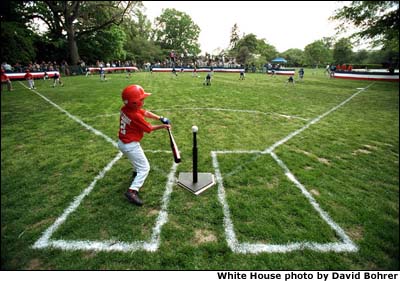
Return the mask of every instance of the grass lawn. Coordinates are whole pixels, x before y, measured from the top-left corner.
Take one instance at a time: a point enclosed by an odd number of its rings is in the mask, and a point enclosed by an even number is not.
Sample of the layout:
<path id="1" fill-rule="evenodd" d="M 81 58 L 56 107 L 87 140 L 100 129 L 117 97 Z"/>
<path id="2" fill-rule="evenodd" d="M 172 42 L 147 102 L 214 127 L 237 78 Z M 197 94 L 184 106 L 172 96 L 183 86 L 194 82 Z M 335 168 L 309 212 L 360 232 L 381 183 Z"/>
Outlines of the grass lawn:
<path id="1" fill-rule="evenodd" d="M 37 80 L 35 92 L 26 88 L 26 82 L 13 82 L 14 92 L 1 92 L 1 268 L 7 270 L 218 270 L 226 269 L 247 270 L 399 270 L 399 83 L 329 79 L 321 71 L 313 75 L 306 69 L 304 81 L 286 86 L 287 76 L 272 77 L 261 74 L 247 74 L 245 80 L 239 80 L 239 74 L 215 73 L 211 86 L 203 86 L 204 72 L 197 78 L 188 73 L 173 76 L 169 73 L 134 73 L 130 79 L 123 74 L 110 74 L 103 83 L 98 76 L 63 77 L 64 87 L 51 88 L 52 81 Z M 181 152 L 182 163 L 174 165 L 166 129 L 147 134 L 141 142 L 151 165 L 151 171 L 141 191 L 144 207 L 137 207 L 129 203 L 123 195 L 129 185 L 131 165 L 115 146 L 118 132 L 122 88 L 133 83 L 142 85 L 146 91 L 154 94 L 145 100 L 145 109 L 167 117 L 172 121 L 174 136 Z M 192 128 L 193 124 L 198 126 L 199 172 L 209 172 L 215 174 L 217 184 L 197 197 L 175 183 L 180 172 L 190 172 L 192 168 Z"/>

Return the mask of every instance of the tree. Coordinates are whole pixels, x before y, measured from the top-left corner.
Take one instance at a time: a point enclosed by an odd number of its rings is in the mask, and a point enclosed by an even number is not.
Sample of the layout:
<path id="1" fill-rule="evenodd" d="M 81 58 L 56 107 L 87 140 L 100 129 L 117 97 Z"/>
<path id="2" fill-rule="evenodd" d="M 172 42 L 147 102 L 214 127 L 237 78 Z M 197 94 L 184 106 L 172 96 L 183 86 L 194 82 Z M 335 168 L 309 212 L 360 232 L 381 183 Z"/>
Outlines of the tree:
<path id="1" fill-rule="evenodd" d="M 303 66 L 305 63 L 305 58 L 304 51 L 300 49 L 293 48 L 287 50 L 280 55 L 283 57 L 287 59 L 288 65 L 295 66 Z"/>
<path id="2" fill-rule="evenodd" d="M 20 62 L 27 64 L 35 59 L 36 54 L 34 46 L 34 42 L 36 37 L 33 32 L 26 29 L 23 24 L 15 22 L 1 22 L 1 35 L 2 39 L 0 43 L 1 49 L 1 54 L 2 62 L 7 62 L 11 63 Z"/>
<path id="3" fill-rule="evenodd" d="M 334 37 L 324 37 L 321 39 L 327 49 L 332 49 L 332 48 L 334 44 Z"/>
<path id="4" fill-rule="evenodd" d="M 233 49 L 239 50 L 243 47 L 247 47 L 249 52 L 252 53 L 257 53 L 258 41 L 255 34 L 249 34 L 247 35 L 246 35 L 238 41 L 235 48 Z"/>
<path id="5" fill-rule="evenodd" d="M 234 48 L 230 50 L 230 55 L 236 57 L 240 56 L 241 57 L 250 57 L 252 56 L 260 59 L 255 60 L 254 63 L 260 64 L 259 60 L 263 61 L 263 63 L 274 58 L 278 53 L 275 47 L 267 43 L 265 39 L 257 39 L 256 35 L 250 33 L 250 34 L 244 36 L 239 40 Z M 243 56 L 247 52 L 250 54 L 247 56 Z M 245 51 L 241 49 L 245 47 Z"/>
<path id="6" fill-rule="evenodd" d="M 27 29 L 25 25 L 28 21 L 20 15 L 19 11 L 23 8 L 23 2 L 19 1 L 2 1 L 1 6 L 1 40 L 0 44 L 1 50 L 1 56 L 2 62 L 5 61 L 11 64 L 18 62 L 26 63 L 26 64 L 35 59 L 36 53 L 35 43 L 39 37 L 35 35 L 33 31 Z"/>
<path id="7" fill-rule="evenodd" d="M 190 16 L 185 13 L 176 10 L 167 8 L 168 9 L 163 9 L 163 13 L 155 20 L 156 23 L 155 40 L 164 50 L 169 51 L 174 50 L 177 54 L 192 55 L 197 56 L 200 52 L 200 47 L 198 41 L 200 30 L 199 26 L 193 22 Z"/>
<path id="8" fill-rule="evenodd" d="M 368 62 L 369 52 L 367 50 L 363 49 L 358 51 L 353 54 L 353 64 L 367 64 Z"/>
<path id="9" fill-rule="evenodd" d="M 237 44 L 240 39 L 239 30 L 238 25 L 235 23 L 233 27 L 232 27 L 230 40 L 229 49 L 233 49 L 235 48 Z"/>
<path id="10" fill-rule="evenodd" d="M 262 60 L 262 64 L 265 64 L 266 61 L 270 61 L 278 55 L 278 52 L 274 46 L 267 43 L 265 39 L 260 39 L 258 40 L 257 41 L 257 50 L 260 55 L 260 59 Z"/>
<path id="11" fill-rule="evenodd" d="M 240 48 L 236 57 L 236 61 L 240 64 L 245 65 L 247 64 L 249 59 L 251 58 L 251 54 L 247 46 L 244 46 Z"/>
<path id="12" fill-rule="evenodd" d="M 139 9 L 136 13 L 136 19 L 128 19 L 123 22 L 122 26 L 124 30 L 127 37 L 124 47 L 126 51 L 126 58 L 129 60 L 134 60 L 138 64 L 142 64 L 146 62 L 152 62 L 163 59 L 161 47 L 155 43 L 152 39 L 154 33 L 152 28 L 151 23 L 143 13 Z"/>
<path id="13" fill-rule="evenodd" d="M 348 23 L 351 23 L 362 31 L 360 31 L 353 34 L 353 38 L 364 39 L 371 39 L 373 46 L 385 45 L 394 40 L 398 46 L 399 40 L 399 1 L 353 1 L 348 5 L 343 7 L 335 11 L 335 15 L 330 18 L 339 20 L 345 23 L 340 25 L 339 30 L 345 30 L 349 27 Z"/>
<path id="14" fill-rule="evenodd" d="M 326 47 L 325 43 L 321 40 L 317 40 L 312 43 L 307 45 L 304 50 L 306 64 L 311 65 L 316 65 L 330 63 L 332 59 L 332 55 L 330 50 Z"/>
<path id="15" fill-rule="evenodd" d="M 351 62 L 353 54 L 352 47 L 352 45 L 349 38 L 342 38 L 335 43 L 333 49 L 333 58 L 336 64 L 350 63 Z"/>
<path id="16" fill-rule="evenodd" d="M 109 62 L 113 60 L 124 60 L 126 57 L 126 52 L 124 48 L 124 44 L 126 43 L 126 35 L 122 28 L 116 25 L 113 25 L 103 30 L 100 30 L 90 34 L 82 35 L 81 40 L 79 40 L 78 45 L 80 51 L 80 55 L 88 62 L 94 63 L 95 61 L 100 59 L 106 62 Z"/>
<path id="17" fill-rule="evenodd" d="M 70 59 L 72 64 L 77 64 L 80 59 L 77 42 L 82 36 L 88 38 L 92 34 L 103 31 L 112 25 L 118 25 L 123 21 L 124 17 L 131 14 L 136 6 L 140 6 L 142 2 L 132 1 L 25 1 L 24 8 L 21 12 L 25 17 L 31 20 L 38 19 L 42 21 L 48 28 L 47 36 L 52 39 L 57 40 L 60 38 L 66 38 Z"/>

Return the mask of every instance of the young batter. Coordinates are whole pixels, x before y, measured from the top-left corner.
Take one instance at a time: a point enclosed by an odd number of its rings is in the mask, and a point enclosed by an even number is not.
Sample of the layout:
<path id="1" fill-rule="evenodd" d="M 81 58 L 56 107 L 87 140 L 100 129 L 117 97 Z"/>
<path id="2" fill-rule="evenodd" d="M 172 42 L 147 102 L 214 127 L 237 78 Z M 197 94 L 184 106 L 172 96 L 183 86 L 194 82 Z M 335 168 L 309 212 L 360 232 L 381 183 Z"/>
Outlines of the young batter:
<path id="1" fill-rule="evenodd" d="M 156 130 L 167 128 L 171 128 L 170 121 L 166 118 L 155 114 L 142 108 L 144 104 L 144 99 L 152 94 L 146 93 L 142 87 L 138 85 L 131 85 L 122 90 L 122 98 L 124 105 L 120 111 L 120 123 L 118 147 L 129 160 L 132 164 L 134 172 L 134 178 L 128 190 L 125 195 L 131 203 L 140 206 L 144 204 L 139 197 L 139 191 L 147 177 L 150 170 L 150 165 L 141 147 L 140 142 L 144 135 L 144 132 L 149 133 Z M 159 120 L 164 124 L 160 125 L 152 125 L 145 120 L 145 117 L 152 119 Z"/>

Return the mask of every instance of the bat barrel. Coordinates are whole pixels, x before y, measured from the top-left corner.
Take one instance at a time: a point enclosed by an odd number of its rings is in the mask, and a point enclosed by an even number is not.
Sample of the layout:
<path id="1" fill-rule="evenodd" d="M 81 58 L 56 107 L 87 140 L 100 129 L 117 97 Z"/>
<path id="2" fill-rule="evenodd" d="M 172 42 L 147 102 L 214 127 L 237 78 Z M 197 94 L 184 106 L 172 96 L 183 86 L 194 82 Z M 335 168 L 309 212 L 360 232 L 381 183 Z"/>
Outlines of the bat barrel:
<path id="1" fill-rule="evenodd" d="M 193 132 L 193 167 L 193 183 L 196 183 L 198 180 L 198 170 L 197 166 L 198 158 L 198 152 L 197 145 L 196 132 Z"/>

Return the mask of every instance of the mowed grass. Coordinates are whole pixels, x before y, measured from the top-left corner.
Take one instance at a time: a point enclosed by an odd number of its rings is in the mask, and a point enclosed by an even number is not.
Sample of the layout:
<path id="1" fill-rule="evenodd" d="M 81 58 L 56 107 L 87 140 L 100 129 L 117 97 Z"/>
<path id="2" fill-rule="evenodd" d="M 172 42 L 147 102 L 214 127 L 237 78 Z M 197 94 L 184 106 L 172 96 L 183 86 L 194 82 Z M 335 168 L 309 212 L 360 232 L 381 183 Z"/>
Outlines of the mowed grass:
<path id="1" fill-rule="evenodd" d="M 219 201 L 217 185 L 196 196 L 174 184 L 167 209 L 168 221 L 162 226 L 158 251 L 102 252 L 80 250 L 36 249 L 31 247 L 116 155 L 118 151 L 110 142 L 88 130 L 20 83 L 13 82 L 14 92 L 1 92 L 1 268 L 11 270 L 129 269 L 138 270 L 204 270 L 208 269 L 277 270 L 335 270 L 399 270 L 399 100 L 398 83 L 329 79 L 320 72 L 313 75 L 306 69 L 305 81 L 285 86 L 287 76 L 272 77 L 260 74 L 247 74 L 244 81 L 239 81 L 239 74 L 216 73 L 210 87 L 203 86 L 204 72 L 197 79 L 187 72 L 175 78 L 169 73 L 134 73 L 130 79 L 123 74 L 111 74 L 105 83 L 96 76 L 63 77 L 64 87 L 51 88 L 52 81 L 36 80 L 37 91 L 74 116 L 116 141 L 119 124 L 120 95 L 123 88 L 132 83 L 140 84 L 153 95 L 146 99 L 145 108 L 171 119 L 175 139 L 181 151 L 182 161 L 175 173 L 192 171 L 192 125 L 198 125 L 199 172 L 215 173 L 210 151 L 264 150 L 342 102 L 362 88 L 369 87 L 347 103 L 278 147 L 274 151 L 318 203 L 358 246 L 359 250 L 353 253 L 319 252 L 311 250 L 300 250 L 284 253 L 236 254 L 228 247 L 224 227 L 223 207 Z M 269 154 L 248 154 L 218 154 L 218 161 L 237 238 L 242 243 L 284 244 L 309 241 L 319 243 L 340 242 L 340 238 L 319 215 Z M 140 208 L 128 203 L 123 194 L 129 185 L 131 170 L 130 164 L 124 156 L 96 184 L 93 190 L 50 238 L 71 241 L 117 241 L 131 243 L 150 240 L 161 206 L 168 175 L 173 164 L 167 132 L 163 130 L 146 134 L 142 142 L 152 168 L 141 193 L 145 205 Z"/>

